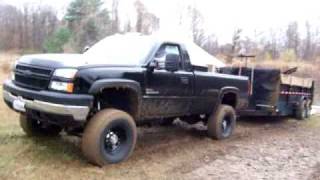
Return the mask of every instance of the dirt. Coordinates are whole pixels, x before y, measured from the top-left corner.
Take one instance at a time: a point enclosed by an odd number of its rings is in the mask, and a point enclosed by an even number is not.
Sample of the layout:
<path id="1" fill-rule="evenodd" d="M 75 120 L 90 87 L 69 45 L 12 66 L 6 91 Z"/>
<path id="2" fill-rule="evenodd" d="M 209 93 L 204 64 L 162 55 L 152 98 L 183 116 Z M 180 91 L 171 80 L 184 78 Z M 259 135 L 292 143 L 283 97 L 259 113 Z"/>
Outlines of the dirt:
<path id="1" fill-rule="evenodd" d="M 288 179 L 292 180 L 309 179 L 320 179 L 320 141 L 319 133 L 320 127 L 316 117 L 311 120 L 306 122 L 286 119 L 278 119 L 274 120 L 266 119 L 244 119 L 239 121 L 236 132 L 232 138 L 225 141 L 213 141 L 205 137 L 205 129 L 202 125 L 188 126 L 183 123 L 179 123 L 169 130 L 165 130 L 161 128 L 149 129 L 144 131 L 150 136 L 140 137 L 144 140 L 137 149 L 136 156 L 144 152 L 147 158 L 152 154 L 152 160 L 148 164 L 152 168 L 155 160 L 161 163 L 156 169 L 163 171 L 164 177 L 176 179 L 176 178 L 187 179 L 235 179 L 239 180 L 256 179 Z M 141 144 L 149 143 L 149 139 L 152 147 L 146 149 L 142 149 Z"/>
<path id="2" fill-rule="evenodd" d="M 236 179 L 240 180 L 245 179 L 305 179 L 320 179 L 320 155 L 319 151 L 320 147 L 319 128 L 313 129 L 309 127 L 303 127 L 303 122 L 292 121 L 287 120 L 273 121 L 269 122 L 264 120 L 264 122 L 250 121 L 241 122 L 235 137 L 221 146 L 228 146 L 232 149 L 229 153 L 214 160 L 193 170 L 185 175 L 190 179 Z M 240 137 L 240 141 L 236 139 Z"/>
<path id="3" fill-rule="evenodd" d="M 99 168 L 89 164 L 80 153 L 80 138 L 62 136 L 62 138 L 50 139 L 46 138 L 34 139 L 27 138 L 16 124 L 17 116 L 6 126 L 1 124 L 0 135 L 0 179 L 92 179 L 232 179 L 240 180 L 255 179 L 288 179 L 292 180 L 309 179 L 320 179 L 320 138 L 319 134 L 320 126 L 320 117 L 315 117 L 306 121 L 299 121 L 288 119 L 279 119 L 275 120 L 263 119 L 239 120 L 235 133 L 231 138 L 224 141 L 215 141 L 206 137 L 205 127 L 200 124 L 190 126 L 177 120 L 173 126 L 165 127 L 140 127 L 137 147 L 129 160 L 122 163 Z"/>

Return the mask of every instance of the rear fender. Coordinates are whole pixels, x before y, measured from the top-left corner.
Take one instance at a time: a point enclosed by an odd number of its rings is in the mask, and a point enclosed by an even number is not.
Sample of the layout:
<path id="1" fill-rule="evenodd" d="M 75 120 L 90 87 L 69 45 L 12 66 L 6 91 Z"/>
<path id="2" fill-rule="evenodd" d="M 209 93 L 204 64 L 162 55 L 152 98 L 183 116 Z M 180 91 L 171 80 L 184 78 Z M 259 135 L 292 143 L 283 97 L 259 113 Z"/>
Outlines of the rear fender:
<path id="1" fill-rule="evenodd" d="M 223 99 L 226 94 L 230 93 L 235 94 L 236 98 L 236 100 L 235 98 L 236 104 L 234 108 L 237 109 L 237 108 L 239 104 L 239 96 L 240 90 L 238 88 L 234 87 L 225 87 L 221 89 L 220 92 L 219 104 L 217 105 L 220 105 L 221 104 Z"/>

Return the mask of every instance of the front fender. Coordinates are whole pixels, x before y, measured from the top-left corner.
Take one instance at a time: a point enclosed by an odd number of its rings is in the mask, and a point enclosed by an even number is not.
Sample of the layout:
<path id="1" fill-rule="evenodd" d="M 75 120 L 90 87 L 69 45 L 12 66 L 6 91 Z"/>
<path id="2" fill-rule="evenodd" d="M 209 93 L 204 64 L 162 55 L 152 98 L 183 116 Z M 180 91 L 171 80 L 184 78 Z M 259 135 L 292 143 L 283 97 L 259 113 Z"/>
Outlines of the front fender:
<path id="1" fill-rule="evenodd" d="M 141 93 L 141 87 L 139 83 L 135 81 L 131 80 L 121 79 L 107 79 L 103 80 L 99 80 L 93 83 L 90 89 L 89 90 L 89 94 L 93 94 L 93 95 L 103 91 L 104 89 L 113 88 L 126 88 L 135 91 L 139 96 Z"/>

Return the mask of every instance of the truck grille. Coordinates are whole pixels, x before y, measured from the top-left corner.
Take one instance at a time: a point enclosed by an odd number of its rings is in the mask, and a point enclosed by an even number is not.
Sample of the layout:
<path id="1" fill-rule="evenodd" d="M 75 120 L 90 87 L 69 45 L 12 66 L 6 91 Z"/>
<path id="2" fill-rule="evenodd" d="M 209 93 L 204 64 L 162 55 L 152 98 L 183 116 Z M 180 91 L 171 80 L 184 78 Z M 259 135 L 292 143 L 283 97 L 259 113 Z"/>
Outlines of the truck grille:
<path id="1" fill-rule="evenodd" d="M 16 66 L 15 73 L 15 83 L 19 86 L 24 87 L 30 89 L 39 90 L 43 90 L 48 88 L 50 81 L 51 75 L 53 70 L 48 68 L 37 67 L 26 65 L 19 64 Z"/>

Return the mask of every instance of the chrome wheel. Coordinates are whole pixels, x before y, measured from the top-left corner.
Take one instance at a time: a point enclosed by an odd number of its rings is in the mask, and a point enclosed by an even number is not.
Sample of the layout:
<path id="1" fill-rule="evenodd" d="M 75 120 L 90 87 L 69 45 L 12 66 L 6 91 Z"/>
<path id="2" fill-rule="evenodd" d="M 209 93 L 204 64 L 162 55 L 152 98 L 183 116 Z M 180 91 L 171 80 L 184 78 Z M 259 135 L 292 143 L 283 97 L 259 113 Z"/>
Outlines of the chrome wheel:
<path id="1" fill-rule="evenodd" d="M 123 128 L 119 127 L 115 127 L 107 131 L 107 132 L 104 139 L 104 143 L 105 151 L 108 153 L 112 153 L 110 154 L 117 152 L 121 147 L 123 142 L 124 143 L 126 141 L 127 137 L 126 132 Z"/>
<path id="2" fill-rule="evenodd" d="M 226 136 L 228 136 L 231 132 L 231 120 L 229 116 L 228 116 L 224 117 L 224 118 L 221 124 L 222 134 Z"/>
<path id="3" fill-rule="evenodd" d="M 108 152 L 112 152 L 114 151 L 119 147 L 120 143 L 120 141 L 119 136 L 112 131 L 109 131 L 106 136 L 105 139 L 105 146 L 106 150 L 110 151 Z"/>

